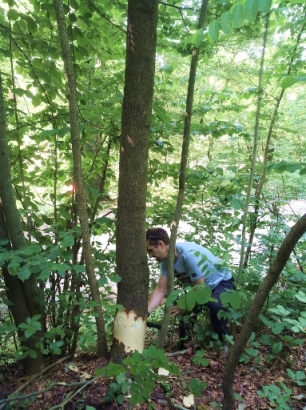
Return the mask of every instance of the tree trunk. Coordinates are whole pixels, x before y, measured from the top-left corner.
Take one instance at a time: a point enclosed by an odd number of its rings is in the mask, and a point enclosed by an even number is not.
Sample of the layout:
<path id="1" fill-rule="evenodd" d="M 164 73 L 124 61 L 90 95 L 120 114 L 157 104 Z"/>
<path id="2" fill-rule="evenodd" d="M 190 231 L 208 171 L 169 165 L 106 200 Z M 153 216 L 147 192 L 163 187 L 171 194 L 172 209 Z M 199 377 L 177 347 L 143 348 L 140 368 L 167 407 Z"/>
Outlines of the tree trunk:
<path id="1" fill-rule="evenodd" d="M 184 131 L 180 165 L 179 186 L 175 213 L 171 228 L 171 234 L 169 248 L 169 254 L 167 264 L 168 274 L 167 293 L 168 297 L 172 293 L 173 289 L 174 275 L 174 259 L 175 245 L 178 227 L 181 216 L 182 208 L 184 200 L 186 172 L 188 158 L 191 126 L 192 111 L 194 96 L 194 91 L 198 59 L 200 50 L 200 46 L 195 46 L 192 51 L 192 55 L 189 76 L 186 106 L 186 111 L 184 125 Z M 165 306 L 165 312 L 161 331 L 158 338 L 157 347 L 162 348 L 165 342 L 170 321 L 171 310 L 171 306 Z M 198 26 L 198 30 L 203 29 L 206 17 L 208 0 L 202 0 Z"/>
<path id="2" fill-rule="evenodd" d="M 116 258 L 118 273 L 121 277 L 121 281 L 118 285 L 117 303 L 123 305 L 123 310 L 117 310 L 114 323 L 113 343 L 111 350 L 111 360 L 120 361 L 131 351 L 137 350 L 142 351 L 144 347 L 149 279 L 145 241 L 146 200 L 149 140 L 154 82 L 156 43 L 156 31 L 158 15 L 158 0 L 128 0 L 128 16 L 125 85 L 123 102 L 120 150 L 119 181 L 116 241 L 117 247 Z"/>
<path id="3" fill-rule="evenodd" d="M 278 97 L 276 98 L 276 102 L 271 119 L 268 131 L 265 145 L 264 156 L 262 164 L 262 170 L 260 179 L 256 187 L 254 196 L 255 198 L 254 212 L 252 214 L 250 232 L 245 255 L 244 260 L 243 267 L 246 268 L 250 259 L 251 251 L 256 230 L 257 226 L 258 218 L 260 207 L 260 199 L 262 194 L 262 190 L 266 179 L 267 167 L 267 163 L 272 161 L 274 152 L 273 136 L 274 126 L 277 120 L 280 106 L 285 92 L 285 88 L 282 88 Z M 292 56 L 290 59 L 287 70 L 286 75 L 290 75 L 292 68 L 294 62 L 296 58 L 296 52 L 300 44 L 302 35 L 306 26 L 306 22 L 299 30 L 295 44 L 291 54 Z"/>
<path id="4" fill-rule="evenodd" d="M 0 161 L 1 165 L 0 180 L 0 199 L 1 203 L 0 212 L 0 239 L 8 239 L 8 247 L 14 250 L 18 250 L 26 246 L 21 220 L 16 204 L 14 195 L 10 169 L 9 150 L 6 129 L 6 122 L 2 84 L 1 73 L 0 76 Z M 17 276 L 12 276 L 4 265 L 2 269 L 5 283 L 8 300 L 12 303 L 11 310 L 14 320 L 16 326 L 25 322 L 27 318 L 42 314 L 42 308 L 39 302 L 39 294 L 34 274 L 30 278 L 22 282 Z M 34 358 L 27 356 L 24 361 L 26 369 L 32 374 L 40 372 L 44 365 L 43 355 L 40 346 L 43 335 L 43 331 L 38 331 L 27 339 L 24 339 L 23 334 L 20 330 L 18 333 L 21 346 L 27 349 L 34 350 L 36 357 Z"/>
<path id="5" fill-rule="evenodd" d="M 239 362 L 240 357 L 258 320 L 259 315 L 266 300 L 272 288 L 276 283 L 295 246 L 299 240 L 306 231 L 306 213 L 292 228 L 280 247 L 274 261 L 256 295 L 238 339 L 232 349 L 229 357 L 226 363 L 224 374 L 223 389 L 224 395 L 223 410 L 231 410 L 234 402 L 232 385 L 235 371 Z"/>
<path id="6" fill-rule="evenodd" d="M 79 217 L 82 231 L 82 247 L 90 289 L 91 290 L 92 298 L 96 303 L 95 310 L 97 314 L 96 321 L 98 336 L 98 342 L 97 353 L 99 357 L 107 356 L 107 347 L 103 313 L 101 303 L 101 299 L 94 269 L 94 265 L 90 240 L 90 232 L 88 219 L 87 206 L 84 189 L 82 170 L 81 166 L 82 162 L 79 127 L 78 114 L 78 107 L 76 95 L 76 84 L 74 72 L 74 68 L 72 60 L 65 22 L 65 15 L 62 0 L 54 0 L 57 21 L 59 33 L 59 38 L 62 50 L 64 65 L 67 78 L 68 90 L 68 97 L 70 120 L 73 163 L 74 182 L 75 186 L 77 207 Z"/>

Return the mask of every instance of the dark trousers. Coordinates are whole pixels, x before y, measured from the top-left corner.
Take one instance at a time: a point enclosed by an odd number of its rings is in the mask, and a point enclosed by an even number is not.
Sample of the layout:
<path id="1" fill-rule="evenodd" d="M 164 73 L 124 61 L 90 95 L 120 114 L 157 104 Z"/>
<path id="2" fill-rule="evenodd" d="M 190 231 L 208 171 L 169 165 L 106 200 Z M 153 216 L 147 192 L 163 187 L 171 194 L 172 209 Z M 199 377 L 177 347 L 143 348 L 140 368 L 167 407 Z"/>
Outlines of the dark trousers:
<path id="1" fill-rule="evenodd" d="M 220 341 L 224 341 L 224 336 L 228 334 L 227 321 L 225 318 L 218 318 L 218 313 L 221 311 L 227 311 L 227 309 L 222 305 L 220 295 L 228 290 L 235 290 L 234 279 L 232 278 L 225 281 L 221 281 L 212 291 L 211 297 L 217 301 L 211 301 L 204 305 L 196 306 L 193 317 L 189 322 L 189 328 L 192 328 L 195 323 L 197 315 L 201 309 L 202 311 L 204 306 L 209 307 L 211 324 L 218 335 Z M 179 323 L 179 338 L 182 339 L 186 338 L 186 325 L 182 319 Z"/>

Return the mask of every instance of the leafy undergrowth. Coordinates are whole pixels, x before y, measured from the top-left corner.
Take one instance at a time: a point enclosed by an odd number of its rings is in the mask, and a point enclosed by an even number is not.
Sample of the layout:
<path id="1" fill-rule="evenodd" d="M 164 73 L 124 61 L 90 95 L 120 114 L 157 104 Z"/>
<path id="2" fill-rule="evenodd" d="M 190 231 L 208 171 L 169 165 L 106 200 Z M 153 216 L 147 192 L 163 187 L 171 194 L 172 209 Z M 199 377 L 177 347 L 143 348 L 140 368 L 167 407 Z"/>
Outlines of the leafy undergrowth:
<path id="1" fill-rule="evenodd" d="M 90 410 L 98 409 L 117 410 L 132 409 L 124 398 L 122 405 L 115 402 L 105 404 L 104 399 L 111 380 L 102 377 L 94 379 L 96 369 L 107 366 L 107 359 L 98 359 L 93 356 L 82 354 L 71 360 L 63 360 L 52 364 L 48 370 L 32 381 L 28 378 L 20 364 L 15 363 L 1 368 L 0 410 L 15 409 L 40 410 L 48 409 L 79 410 L 83 409 Z M 306 390 L 303 382 L 298 384 L 288 374 L 287 370 L 289 366 L 294 374 L 305 371 L 306 352 L 303 346 L 288 349 L 267 364 L 266 358 L 269 354 L 269 347 L 261 346 L 258 350 L 258 355 L 246 364 L 240 364 L 235 374 L 234 389 L 236 395 L 235 408 L 240 410 L 273 409 L 294 409 L 299 410 L 306 409 Z M 191 343 L 184 353 L 175 353 L 175 349 L 168 345 L 169 361 L 175 363 L 179 368 L 182 375 L 165 378 L 157 384 L 151 396 L 151 403 L 153 408 L 166 410 L 176 408 L 184 410 L 183 399 L 190 394 L 188 387 L 190 380 L 196 378 L 206 383 L 206 388 L 201 396 L 194 399 L 195 405 L 190 408 L 201 410 L 220 409 L 223 397 L 222 388 L 222 383 L 225 360 L 221 352 L 217 349 L 207 349 L 205 355 L 209 365 L 204 367 L 193 362 L 196 352 L 195 344 Z M 9 404 L 3 400 L 15 392 L 17 396 L 23 396 L 23 400 Z M 263 386 L 271 386 L 262 397 L 258 392 L 263 390 Z M 156 334 L 148 332 L 148 343 L 152 342 Z M 148 409 L 146 404 L 137 405 L 134 409 Z M 277 398 L 277 389 L 280 389 L 279 401 L 273 400 L 274 394 Z"/>

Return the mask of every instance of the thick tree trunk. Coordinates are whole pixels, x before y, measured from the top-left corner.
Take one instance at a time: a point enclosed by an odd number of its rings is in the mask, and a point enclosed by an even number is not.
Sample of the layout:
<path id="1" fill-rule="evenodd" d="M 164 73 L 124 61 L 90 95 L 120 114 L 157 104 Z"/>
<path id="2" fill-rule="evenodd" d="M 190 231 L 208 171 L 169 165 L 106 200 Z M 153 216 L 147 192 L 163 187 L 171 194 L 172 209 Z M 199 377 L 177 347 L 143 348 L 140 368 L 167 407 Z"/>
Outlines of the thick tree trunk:
<path id="1" fill-rule="evenodd" d="M 129 351 L 137 350 L 141 351 L 144 346 L 148 293 L 149 278 L 145 242 L 146 198 L 149 139 L 154 83 L 156 42 L 156 32 L 158 13 L 158 0 L 128 0 L 128 20 L 125 83 L 122 117 L 120 155 L 118 207 L 117 216 L 117 252 L 116 256 L 118 273 L 121 277 L 121 281 L 118 285 L 118 304 L 123 305 L 123 310 L 116 312 L 111 353 L 111 360 L 118 361 L 123 359 Z"/>
<path id="2" fill-rule="evenodd" d="M 26 246 L 25 239 L 23 233 L 21 219 L 17 208 L 13 190 L 10 168 L 9 151 L 6 129 L 6 123 L 2 85 L 1 75 L 0 78 L 0 161 L 1 165 L 0 180 L 0 199 L 1 203 L 0 212 L 0 239 L 8 239 L 8 247 L 14 250 L 18 250 Z M 8 300 L 12 303 L 11 309 L 14 320 L 16 326 L 26 321 L 27 317 L 31 317 L 42 314 L 42 308 L 39 302 L 39 295 L 35 278 L 32 274 L 30 278 L 22 282 L 15 276 L 11 276 L 6 267 L 2 267 Z M 35 350 L 36 358 L 27 357 L 24 361 L 26 369 L 32 374 L 39 372 L 43 368 L 44 362 L 42 352 L 39 345 L 43 336 L 43 331 L 38 331 L 27 339 L 22 338 L 23 334 L 19 331 L 19 338 L 21 346 L 27 349 Z"/>
<path id="3" fill-rule="evenodd" d="M 231 410 L 234 402 L 232 385 L 235 371 L 239 362 L 239 359 L 242 353 L 258 320 L 259 315 L 266 300 L 272 288 L 276 283 L 295 246 L 299 240 L 306 231 L 306 213 L 292 228 L 280 247 L 274 261 L 256 295 L 253 303 L 250 309 L 244 325 L 237 341 L 233 347 L 226 363 L 224 374 L 223 389 L 224 395 L 223 410 Z"/>
<path id="4" fill-rule="evenodd" d="M 67 80 L 68 88 L 68 97 L 70 120 L 73 163 L 74 180 L 76 195 L 78 215 L 79 216 L 82 232 L 82 242 L 83 254 L 86 266 L 86 270 L 90 287 L 92 298 L 96 303 L 95 310 L 97 314 L 96 321 L 98 336 L 98 345 L 97 350 L 98 356 L 107 356 L 107 347 L 103 313 L 101 303 L 101 299 L 95 273 L 90 238 L 90 232 L 88 219 L 87 206 L 84 189 L 82 170 L 81 166 L 82 162 L 79 127 L 78 114 L 78 107 L 76 93 L 76 84 L 72 59 L 65 23 L 65 15 L 62 0 L 54 0 L 57 21 L 60 41 Z"/>

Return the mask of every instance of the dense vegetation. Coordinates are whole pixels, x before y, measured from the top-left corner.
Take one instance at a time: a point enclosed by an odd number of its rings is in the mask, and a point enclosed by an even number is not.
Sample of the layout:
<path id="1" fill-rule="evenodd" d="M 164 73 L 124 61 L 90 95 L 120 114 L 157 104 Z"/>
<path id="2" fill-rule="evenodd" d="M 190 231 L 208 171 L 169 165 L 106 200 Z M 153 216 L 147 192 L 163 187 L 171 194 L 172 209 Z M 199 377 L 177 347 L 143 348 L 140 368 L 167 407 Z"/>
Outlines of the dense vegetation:
<path id="1" fill-rule="evenodd" d="M 2 365 L 26 358 L 31 372 L 31 358 L 37 364 L 39 355 L 57 357 L 72 356 L 78 351 L 97 353 L 97 319 L 101 305 L 107 343 L 111 345 L 113 319 L 117 308 L 115 284 L 121 281 L 116 264 L 116 226 L 122 105 L 124 89 L 127 19 L 127 1 L 87 1 L 71 0 L 63 5 L 76 85 L 77 110 L 83 177 L 96 279 L 102 300 L 93 298 L 84 251 L 84 232 L 80 225 L 70 125 L 71 119 L 67 96 L 68 91 L 54 3 L 37 0 L 21 1 L 7 0 L 0 6 L 0 68 L 2 92 L 0 139 L 1 169 L 0 183 L 1 215 L 0 219 L 1 307 L 0 340 Z M 259 0 L 209 2 L 205 29 L 197 29 L 200 1 L 159 1 L 153 106 L 150 130 L 146 214 L 147 225 L 160 225 L 170 228 L 176 206 L 183 130 L 191 52 L 194 46 L 200 49 L 196 79 L 184 202 L 178 234 L 179 239 L 199 241 L 229 265 L 236 277 L 237 293 L 229 301 L 229 317 L 237 333 L 245 319 L 255 295 L 291 227 L 305 212 L 306 141 L 304 137 L 305 121 L 305 46 L 306 8 L 303 0 L 279 1 Z M 260 345 L 270 346 L 267 363 L 304 342 L 306 328 L 305 239 L 302 235 L 271 292 L 257 323 L 259 338 L 252 332 L 249 347 L 240 358 L 243 363 L 253 360 Z M 135 370 L 134 384 L 141 383 L 148 366 L 162 366 L 174 372 L 179 370 L 167 364 L 164 354 L 150 347 L 145 353 L 144 368 Z M 137 355 L 123 364 L 108 368 L 108 376 L 120 375 L 144 359 Z M 12 308 L 22 296 L 35 301 L 21 317 Z M 211 334 L 204 317 L 195 329 L 197 340 L 201 341 Z M 306 373 L 295 373 L 288 364 L 288 375 L 300 385 L 306 385 Z M 143 402 L 153 387 L 149 385 L 144 396 L 132 389 L 132 403 Z M 18 206 L 19 223 L 8 220 L 14 209 L 10 189 Z M 192 295 L 182 295 L 180 300 L 190 308 L 196 303 Z M 9 171 L 5 166 L 7 140 L 9 148 Z M 203 385 L 190 388 L 199 394 Z"/>

